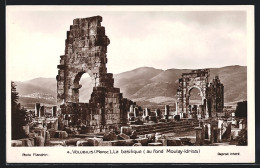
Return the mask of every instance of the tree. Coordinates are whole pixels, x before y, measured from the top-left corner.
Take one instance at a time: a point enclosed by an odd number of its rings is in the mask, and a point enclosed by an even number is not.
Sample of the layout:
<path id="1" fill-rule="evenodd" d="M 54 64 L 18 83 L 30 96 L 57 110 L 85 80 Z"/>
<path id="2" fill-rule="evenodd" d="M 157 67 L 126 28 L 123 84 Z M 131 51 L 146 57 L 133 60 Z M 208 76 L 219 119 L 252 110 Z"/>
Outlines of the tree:
<path id="1" fill-rule="evenodd" d="M 19 95 L 17 91 L 16 90 L 16 86 L 14 82 L 12 80 L 11 82 L 11 106 L 12 110 L 14 110 L 18 107 L 18 103 Z"/>
<path id="2" fill-rule="evenodd" d="M 14 82 L 12 80 L 11 85 L 11 117 L 12 135 L 12 139 L 14 139 L 25 138 L 26 136 L 22 128 L 22 126 L 26 125 L 27 124 L 31 121 L 29 117 L 28 119 L 28 113 L 25 108 L 21 108 L 21 106 L 18 102 L 19 97 L 19 93 L 16 90 L 16 86 Z"/>
<path id="3" fill-rule="evenodd" d="M 235 112 L 236 117 L 247 117 L 247 101 L 242 101 L 244 102 L 238 102 L 237 105 Z"/>

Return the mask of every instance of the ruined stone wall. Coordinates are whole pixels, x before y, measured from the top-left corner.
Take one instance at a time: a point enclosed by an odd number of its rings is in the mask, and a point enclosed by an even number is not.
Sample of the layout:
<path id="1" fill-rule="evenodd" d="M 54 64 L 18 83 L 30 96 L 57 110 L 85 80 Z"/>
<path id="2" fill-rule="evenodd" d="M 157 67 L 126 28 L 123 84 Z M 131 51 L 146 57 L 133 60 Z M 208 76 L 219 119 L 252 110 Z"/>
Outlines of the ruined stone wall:
<path id="1" fill-rule="evenodd" d="M 106 64 L 107 62 L 107 47 L 110 42 L 109 38 L 105 35 L 105 28 L 101 25 L 102 17 L 98 16 L 93 17 L 73 20 L 73 25 L 70 26 L 70 31 L 67 32 L 67 36 L 65 50 L 65 55 L 60 56 L 60 65 L 58 65 L 57 86 L 57 104 L 62 114 L 73 114 L 75 120 L 80 119 L 89 126 L 92 126 L 99 129 L 99 126 L 120 124 L 124 124 L 127 113 L 126 109 L 132 102 L 123 98 L 119 88 L 114 88 L 114 83 L 113 74 L 107 72 Z M 91 78 L 92 82 L 91 86 L 93 89 L 89 103 L 79 103 L 79 90 L 81 86 L 79 83 L 81 77 L 84 73 L 88 73 Z"/>
<path id="2" fill-rule="evenodd" d="M 200 90 L 200 94 L 202 101 L 199 111 L 203 113 L 204 117 L 215 117 L 217 113 L 219 113 L 223 112 L 224 104 L 224 87 L 217 76 L 214 78 L 212 83 L 208 83 L 209 74 L 210 70 L 208 69 L 200 69 L 196 70 L 192 70 L 191 73 L 184 73 L 182 74 L 182 78 L 179 79 L 179 87 L 177 90 L 178 106 L 178 110 L 185 115 L 184 116 L 186 118 L 189 110 L 189 103 L 190 93 L 192 89 L 196 88 Z"/>
<path id="3" fill-rule="evenodd" d="M 208 84 L 209 70 L 210 69 L 200 69 L 198 70 L 192 70 L 192 72 L 190 73 L 184 73 L 182 74 L 182 78 L 179 79 L 179 87 L 177 90 L 177 95 L 179 108 L 178 108 L 181 112 L 186 113 L 188 113 L 188 109 L 190 93 L 192 89 L 196 88 L 199 89 L 201 98 L 202 98 L 202 104 L 204 103 L 204 99 L 206 99 L 206 89 Z"/>
<path id="4" fill-rule="evenodd" d="M 224 86 L 220 81 L 218 76 L 216 76 L 213 80 L 213 81 L 209 86 L 207 89 L 207 102 L 210 115 L 210 116 L 215 117 L 216 115 L 216 113 L 221 113 L 223 112 L 224 104 Z"/>

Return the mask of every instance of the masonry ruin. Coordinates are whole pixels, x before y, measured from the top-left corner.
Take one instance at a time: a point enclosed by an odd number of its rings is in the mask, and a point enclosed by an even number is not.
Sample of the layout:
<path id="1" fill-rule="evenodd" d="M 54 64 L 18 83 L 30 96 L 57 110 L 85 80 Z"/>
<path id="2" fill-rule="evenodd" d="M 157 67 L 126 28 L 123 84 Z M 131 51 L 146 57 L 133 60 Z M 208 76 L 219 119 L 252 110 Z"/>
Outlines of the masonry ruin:
<path id="1" fill-rule="evenodd" d="M 65 54 L 60 57 L 60 64 L 58 65 L 57 86 L 57 105 L 50 107 L 40 103 L 35 104 L 34 116 L 31 123 L 22 127 L 25 136 L 18 139 L 12 140 L 12 146 L 124 146 L 183 146 L 206 145 L 239 144 L 240 131 L 247 128 L 246 118 L 236 118 L 234 114 L 230 115 L 226 115 L 223 111 L 224 103 L 224 87 L 217 75 L 209 83 L 210 69 L 205 69 L 192 70 L 190 73 L 183 73 L 179 81 L 179 86 L 177 93 L 176 111 L 172 111 L 169 105 L 165 104 L 164 109 L 157 107 L 152 109 L 139 107 L 136 103 L 124 98 L 119 88 L 114 88 L 114 83 L 113 74 L 107 72 L 106 64 L 107 62 L 107 47 L 110 42 L 105 33 L 105 28 L 101 26 L 102 16 L 89 17 L 91 18 L 74 19 L 73 24 L 67 34 L 67 38 L 65 44 Z M 84 73 L 88 73 L 93 83 L 89 87 L 93 88 L 89 103 L 83 103 L 79 102 L 80 82 L 81 78 Z M 190 105 L 191 91 L 194 89 L 198 89 L 201 99 L 200 104 Z"/>
<path id="2" fill-rule="evenodd" d="M 177 110 L 176 111 L 184 118 L 191 118 L 195 116 L 199 118 L 203 118 L 216 117 L 218 113 L 219 117 L 223 112 L 224 104 L 224 87 L 222 83 L 220 81 L 218 76 L 215 76 L 212 83 L 209 83 L 210 70 L 208 69 L 199 69 L 197 70 L 193 70 L 189 73 L 184 73 L 182 74 L 182 78 L 179 79 L 179 87 L 177 90 L 177 102 L 176 106 Z M 199 106 L 193 105 L 195 106 L 191 106 L 189 102 L 191 90 L 195 88 L 199 89 L 201 98 L 201 103 Z"/>
<path id="3" fill-rule="evenodd" d="M 60 112 L 62 120 L 67 121 L 64 126 L 72 124 L 73 125 L 82 123 L 87 125 L 86 132 L 91 132 L 95 133 L 102 132 L 112 129 L 117 125 L 123 125 L 127 123 L 127 112 L 130 106 L 133 102 L 124 98 L 120 92 L 120 89 L 114 87 L 113 73 L 107 73 L 106 62 L 107 64 L 107 47 L 110 42 L 109 38 L 105 35 L 105 28 L 101 25 L 102 19 L 101 15 L 93 17 L 73 20 L 73 25 L 70 26 L 70 31 L 67 31 L 67 36 L 65 50 L 65 55 L 60 56 L 60 65 L 58 65 L 57 86 L 57 99 L 58 111 Z M 79 91 L 81 87 L 79 83 L 81 77 L 85 72 L 91 77 L 92 85 L 93 91 L 89 103 L 79 103 Z"/>

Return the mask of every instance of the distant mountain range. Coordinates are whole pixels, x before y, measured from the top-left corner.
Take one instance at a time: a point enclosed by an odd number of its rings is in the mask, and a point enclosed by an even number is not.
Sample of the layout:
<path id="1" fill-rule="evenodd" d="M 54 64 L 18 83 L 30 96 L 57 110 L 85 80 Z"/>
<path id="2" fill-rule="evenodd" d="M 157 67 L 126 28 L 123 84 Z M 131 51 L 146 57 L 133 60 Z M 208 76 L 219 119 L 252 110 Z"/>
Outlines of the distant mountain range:
<path id="1" fill-rule="evenodd" d="M 176 99 L 176 93 L 179 85 L 178 80 L 181 76 L 182 73 L 187 73 L 191 71 L 191 69 L 173 69 L 163 70 L 150 67 L 143 67 L 118 74 L 114 74 L 115 83 L 114 85 L 119 88 L 123 94 L 123 97 L 131 99 L 141 105 L 154 104 L 152 105 L 161 104 L 174 104 Z M 218 75 L 221 81 L 224 85 L 224 95 L 225 103 L 235 102 L 245 100 L 247 99 L 247 67 L 235 65 L 233 66 L 228 66 L 220 68 L 210 68 L 210 76 L 209 80 L 211 81 L 214 76 Z M 33 108 L 35 102 L 40 102 L 52 105 L 56 103 L 56 78 L 36 78 L 31 80 L 22 82 L 15 82 L 20 96 L 19 100 L 22 105 L 28 108 Z M 87 102 L 92 91 L 90 78 L 82 78 L 80 82 L 83 86 L 80 90 L 80 101 Z"/>

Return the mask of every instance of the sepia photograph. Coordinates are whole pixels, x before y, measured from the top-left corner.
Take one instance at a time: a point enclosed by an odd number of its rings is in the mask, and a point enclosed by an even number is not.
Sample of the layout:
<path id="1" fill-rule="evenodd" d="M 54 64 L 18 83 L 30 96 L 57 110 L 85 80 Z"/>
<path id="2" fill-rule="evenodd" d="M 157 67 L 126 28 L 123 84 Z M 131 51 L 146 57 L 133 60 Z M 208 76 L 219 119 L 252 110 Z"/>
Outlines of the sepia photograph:
<path id="1" fill-rule="evenodd" d="M 24 6 L 7 6 L 6 15 L 6 54 L 7 136 L 6 135 L 7 159 L 11 162 L 134 162 L 128 157 L 133 155 L 137 162 L 165 162 L 169 163 L 204 162 L 254 162 L 255 131 L 254 86 L 254 6 L 106 6 Z M 111 160 L 116 154 L 122 158 Z M 163 158 L 159 160 L 152 157 Z M 94 160 L 89 160 L 87 156 Z"/>

